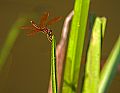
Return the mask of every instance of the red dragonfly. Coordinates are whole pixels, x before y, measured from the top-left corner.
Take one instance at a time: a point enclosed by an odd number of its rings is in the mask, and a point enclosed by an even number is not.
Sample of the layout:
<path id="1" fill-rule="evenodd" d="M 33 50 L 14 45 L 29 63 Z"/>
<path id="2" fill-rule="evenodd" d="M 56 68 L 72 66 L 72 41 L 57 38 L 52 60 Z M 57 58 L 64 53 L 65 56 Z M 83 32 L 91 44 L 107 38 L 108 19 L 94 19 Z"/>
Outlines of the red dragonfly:
<path id="1" fill-rule="evenodd" d="M 49 14 L 48 12 L 45 12 L 42 16 L 40 20 L 40 22 L 38 26 L 34 21 L 30 21 L 32 25 L 30 26 L 22 26 L 21 29 L 28 30 L 32 30 L 32 32 L 30 32 L 26 35 L 29 36 L 35 35 L 35 33 L 40 32 L 42 32 L 47 35 L 48 40 L 51 42 L 52 42 L 52 37 L 53 33 L 52 35 L 52 30 L 48 28 L 47 27 L 47 26 L 52 25 L 52 24 L 57 22 L 58 21 L 63 17 L 59 16 L 61 17 L 56 17 L 52 19 L 47 22 L 47 21 Z"/>

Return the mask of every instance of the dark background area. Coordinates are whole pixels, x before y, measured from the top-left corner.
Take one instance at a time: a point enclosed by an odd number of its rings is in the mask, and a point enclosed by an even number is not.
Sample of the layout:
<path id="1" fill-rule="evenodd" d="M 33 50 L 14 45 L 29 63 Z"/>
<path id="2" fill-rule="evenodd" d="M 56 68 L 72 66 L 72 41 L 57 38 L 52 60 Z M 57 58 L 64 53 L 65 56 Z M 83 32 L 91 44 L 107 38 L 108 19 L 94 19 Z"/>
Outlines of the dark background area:
<path id="1" fill-rule="evenodd" d="M 27 37 L 25 31 L 21 30 L 21 32 L 15 43 L 13 48 L 11 52 L 3 69 L 0 74 L 0 93 L 47 93 L 48 86 L 50 73 L 50 51 L 51 45 L 44 34 L 36 34 L 36 36 L 32 37 Z M 29 15 L 28 18 L 29 19 L 32 19 L 36 21 L 36 23 L 39 22 L 39 18 L 41 14 L 45 11 L 48 11 L 50 14 L 50 18 L 57 16 L 62 16 L 63 18 L 61 21 L 51 26 L 51 28 L 56 36 L 57 42 L 58 43 L 59 41 L 63 23 L 65 18 L 69 12 L 73 9 L 74 1 L 75 0 L 0 0 L 0 50 L 12 26 L 18 18 L 22 16 L 23 15 Z M 105 61 L 108 56 L 118 37 L 120 33 L 119 29 L 120 15 L 120 0 L 114 0 L 116 1 L 110 0 L 91 0 L 90 11 L 91 13 L 95 13 L 98 16 L 106 16 L 108 19 L 103 46 L 102 60 Z M 108 93 L 120 93 L 120 72 L 118 72 L 111 85 L 109 89 Z M 35 18 L 31 16 L 32 14 L 36 14 L 36 18 Z M 29 20 L 28 20 L 28 24 L 29 24 Z"/>

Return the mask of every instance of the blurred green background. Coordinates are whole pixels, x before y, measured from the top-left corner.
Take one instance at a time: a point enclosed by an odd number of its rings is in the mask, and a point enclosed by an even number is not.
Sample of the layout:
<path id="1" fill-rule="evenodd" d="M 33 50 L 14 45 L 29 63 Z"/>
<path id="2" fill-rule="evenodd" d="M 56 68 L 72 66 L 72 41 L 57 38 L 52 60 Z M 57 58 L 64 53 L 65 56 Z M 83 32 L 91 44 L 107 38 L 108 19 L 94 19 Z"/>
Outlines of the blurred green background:
<path id="1" fill-rule="evenodd" d="M 26 35 L 26 31 L 21 30 L 21 32 L 15 43 L 1 72 L 0 73 L 0 93 L 47 93 L 48 86 L 50 73 L 50 53 L 51 45 L 44 34 L 40 33 L 33 37 L 27 37 Z M 55 24 L 51 26 L 51 28 L 56 36 L 57 42 L 58 43 L 60 39 L 61 32 L 64 20 L 68 13 L 73 9 L 74 1 L 75 0 L 0 0 L 0 51 L 10 30 L 12 26 L 16 21 L 16 20 L 24 15 L 26 15 L 28 21 L 27 21 L 26 25 L 30 24 L 29 20 L 35 20 L 36 23 L 40 22 L 39 21 L 40 16 L 45 12 L 43 11 L 47 11 L 50 13 L 50 17 L 48 18 L 52 18 L 58 16 L 62 16 L 63 18 L 62 20 Z M 120 5 L 120 0 L 91 0 L 90 11 L 91 13 L 95 13 L 98 16 L 105 16 L 108 18 L 107 27 L 105 34 L 105 38 L 103 43 L 102 60 L 104 62 L 108 56 L 115 43 L 115 42 L 120 34 L 119 28 L 120 16 L 120 11 L 119 13 Z M 118 72 L 109 89 L 108 93 L 113 93 L 113 91 L 116 93 L 120 93 L 120 88 L 119 90 L 120 82 L 120 72 Z"/>

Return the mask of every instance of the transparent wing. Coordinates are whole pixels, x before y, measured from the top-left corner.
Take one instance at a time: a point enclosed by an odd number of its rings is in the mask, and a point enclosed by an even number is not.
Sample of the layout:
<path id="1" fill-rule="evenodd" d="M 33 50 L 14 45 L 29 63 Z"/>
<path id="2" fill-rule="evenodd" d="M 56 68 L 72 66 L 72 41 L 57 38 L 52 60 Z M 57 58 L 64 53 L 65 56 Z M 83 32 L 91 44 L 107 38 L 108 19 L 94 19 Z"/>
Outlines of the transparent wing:
<path id="1" fill-rule="evenodd" d="M 36 30 L 33 31 L 26 34 L 28 36 L 34 36 L 36 32 L 34 31 Z"/>
<path id="2" fill-rule="evenodd" d="M 50 25 L 55 23 L 60 20 L 61 20 L 62 17 L 60 16 L 61 17 L 56 17 L 47 22 L 46 25 Z"/>
<path id="3" fill-rule="evenodd" d="M 39 27 L 40 25 L 40 27 L 44 27 L 46 24 L 47 18 L 48 20 L 49 13 L 48 12 L 44 12 L 44 13 L 41 18 L 40 21 Z"/>
<path id="4" fill-rule="evenodd" d="M 32 26 L 23 26 L 19 29 L 28 30 L 34 30 L 36 29 Z"/>

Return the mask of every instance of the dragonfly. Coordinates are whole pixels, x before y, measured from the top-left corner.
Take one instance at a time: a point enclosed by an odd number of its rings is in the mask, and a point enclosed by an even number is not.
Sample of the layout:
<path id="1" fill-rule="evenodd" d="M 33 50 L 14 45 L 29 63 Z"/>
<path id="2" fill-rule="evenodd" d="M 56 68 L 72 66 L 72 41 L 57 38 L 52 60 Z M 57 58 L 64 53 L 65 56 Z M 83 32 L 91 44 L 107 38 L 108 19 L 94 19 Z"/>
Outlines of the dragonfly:
<path id="1" fill-rule="evenodd" d="M 47 35 L 48 40 L 51 42 L 52 42 L 52 37 L 53 33 L 51 29 L 48 28 L 48 26 L 53 24 L 59 21 L 59 19 L 60 21 L 62 17 L 60 16 L 54 18 L 48 21 L 47 21 L 49 14 L 48 12 L 43 12 L 45 13 L 41 16 L 40 21 L 41 22 L 37 25 L 34 21 L 31 20 L 31 22 L 30 20 L 31 26 L 22 26 L 21 29 L 26 30 L 31 30 L 31 32 L 27 33 L 27 36 L 32 36 L 39 32 L 42 32 Z"/>

